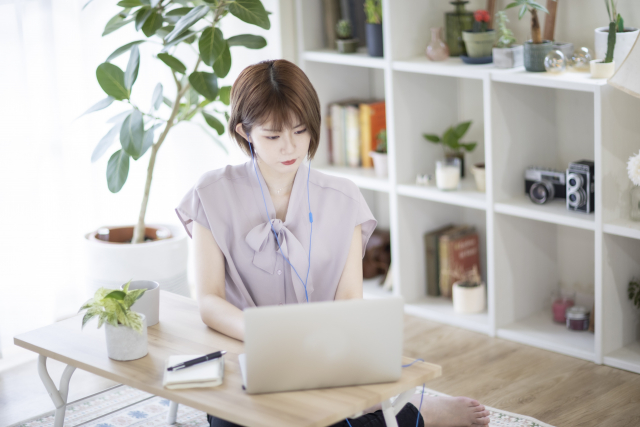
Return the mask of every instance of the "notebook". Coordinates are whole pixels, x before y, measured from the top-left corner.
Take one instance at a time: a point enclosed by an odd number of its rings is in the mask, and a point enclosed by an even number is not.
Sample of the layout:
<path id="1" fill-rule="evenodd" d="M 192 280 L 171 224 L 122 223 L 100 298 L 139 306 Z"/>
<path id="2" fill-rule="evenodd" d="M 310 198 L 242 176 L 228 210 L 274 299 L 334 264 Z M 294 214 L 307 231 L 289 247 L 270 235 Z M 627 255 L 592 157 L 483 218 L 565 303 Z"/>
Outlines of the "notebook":
<path id="1" fill-rule="evenodd" d="M 194 365 L 187 368 L 171 371 L 167 371 L 168 367 L 203 356 L 204 355 L 171 355 L 165 363 L 163 382 L 164 387 L 170 389 L 200 388 L 205 387 L 214 387 L 222 384 L 224 376 L 224 356 Z"/>

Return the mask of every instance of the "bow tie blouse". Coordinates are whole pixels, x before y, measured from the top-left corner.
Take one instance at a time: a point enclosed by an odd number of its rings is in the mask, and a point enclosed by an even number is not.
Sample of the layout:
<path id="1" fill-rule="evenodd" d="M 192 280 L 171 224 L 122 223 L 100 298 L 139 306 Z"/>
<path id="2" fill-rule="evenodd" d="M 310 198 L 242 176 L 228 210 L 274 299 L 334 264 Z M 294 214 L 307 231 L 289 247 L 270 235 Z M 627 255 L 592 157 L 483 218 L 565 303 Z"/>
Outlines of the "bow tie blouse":
<path id="1" fill-rule="evenodd" d="M 240 309 L 255 306 L 297 303 L 310 302 L 334 300 L 340 278 L 346 263 L 354 228 L 361 224 L 363 258 L 367 243 L 377 223 L 357 186 L 350 180 L 333 176 L 311 169 L 309 180 L 309 199 L 314 220 L 311 247 L 311 265 L 305 291 L 303 282 L 307 277 L 310 227 L 307 197 L 307 175 L 310 169 L 302 163 L 295 176 L 284 223 L 276 217 L 275 209 L 263 177 L 257 164 L 257 178 L 251 161 L 238 165 L 231 165 L 204 173 L 175 209 L 190 238 L 194 220 L 210 230 L 225 257 L 225 283 L 226 299 Z M 291 265 L 283 258 L 271 228 L 271 223 L 278 236 L 282 252 L 289 260 Z M 257 179 L 259 179 L 264 193 L 264 199 Z M 270 221 L 265 210 L 265 200 L 268 209 Z"/>

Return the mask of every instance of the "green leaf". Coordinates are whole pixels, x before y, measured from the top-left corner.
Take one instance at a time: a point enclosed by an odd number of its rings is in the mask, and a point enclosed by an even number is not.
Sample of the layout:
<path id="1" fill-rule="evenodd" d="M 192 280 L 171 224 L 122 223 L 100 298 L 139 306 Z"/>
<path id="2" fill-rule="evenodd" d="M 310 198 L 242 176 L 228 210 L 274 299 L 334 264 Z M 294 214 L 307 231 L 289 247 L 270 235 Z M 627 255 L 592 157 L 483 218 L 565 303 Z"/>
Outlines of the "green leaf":
<path id="1" fill-rule="evenodd" d="M 220 101 L 224 103 L 225 105 L 229 105 L 230 103 L 230 96 L 231 86 L 224 86 L 220 88 L 219 93 L 219 97 Z"/>
<path id="2" fill-rule="evenodd" d="M 199 43 L 199 49 L 202 60 L 207 66 L 212 66 L 216 57 L 220 55 L 224 48 L 224 44 L 225 42 L 221 30 L 218 28 L 207 27 L 200 36 Z"/>
<path id="3" fill-rule="evenodd" d="M 462 138 L 467 131 L 470 126 L 472 122 L 473 121 L 468 121 L 458 124 L 455 128 L 455 133 L 458 139 Z"/>
<path id="4" fill-rule="evenodd" d="M 132 46 L 143 43 L 147 40 L 139 40 L 124 45 L 115 50 L 105 61 L 105 62 L 109 62 L 131 49 Z"/>
<path id="5" fill-rule="evenodd" d="M 248 34 L 243 34 L 241 35 L 234 36 L 227 39 L 227 42 L 230 47 L 237 46 L 243 46 L 250 49 L 259 49 L 263 48 L 268 44 L 265 38 L 261 36 L 252 35 Z"/>
<path id="6" fill-rule="evenodd" d="M 228 4 L 229 12 L 244 22 L 255 25 L 267 30 L 270 29 L 270 23 L 268 15 L 265 10 L 261 0 L 237 0 Z"/>
<path id="7" fill-rule="evenodd" d="M 617 20 L 617 32 L 624 32 L 624 21 L 621 15 L 619 14 L 618 13 Z"/>
<path id="8" fill-rule="evenodd" d="M 225 145 L 213 134 L 203 125 L 201 123 L 197 123 L 197 125 L 201 127 L 201 129 L 219 146 L 226 154 L 230 154 L 229 153 Z M 225 112 L 225 116 L 229 113 Z"/>
<path id="9" fill-rule="evenodd" d="M 137 110 L 133 110 L 132 114 L 125 119 L 120 130 L 120 141 L 123 149 L 136 161 L 141 155 L 144 132 L 144 124 L 142 115 L 140 111 L 136 109 Z"/>
<path id="10" fill-rule="evenodd" d="M 140 62 L 140 58 L 139 49 L 137 45 L 132 46 L 130 55 L 127 67 L 124 76 L 124 80 L 125 88 L 130 91 L 133 85 L 137 78 Z"/>
<path id="11" fill-rule="evenodd" d="M 152 96 L 152 104 L 155 110 L 158 110 L 162 102 L 163 94 L 163 87 L 161 83 L 157 83 Z"/>
<path id="12" fill-rule="evenodd" d="M 198 103 L 198 99 L 199 95 L 197 91 L 196 92 L 193 88 L 189 88 L 187 95 L 187 97 L 189 108 L 191 105 L 195 105 Z"/>
<path id="13" fill-rule="evenodd" d="M 519 13 L 518 18 L 521 19 L 525 14 L 527 10 L 527 7 L 525 6 L 523 6 Z"/>
<path id="14" fill-rule="evenodd" d="M 89 311 L 83 316 L 82 323 L 81 329 L 82 328 L 84 328 L 85 324 L 96 315 L 96 314 Z"/>
<path id="15" fill-rule="evenodd" d="M 173 9 L 165 13 L 165 16 L 183 16 L 190 12 L 193 8 L 191 7 L 182 7 L 174 9 Z"/>
<path id="16" fill-rule="evenodd" d="M 179 36 L 203 17 L 210 11 L 209 7 L 205 5 L 201 5 L 195 7 L 188 13 L 184 16 L 177 22 L 173 31 L 165 38 L 165 42 L 170 42 L 175 39 Z"/>
<path id="17" fill-rule="evenodd" d="M 429 141 L 434 143 L 438 143 L 441 141 L 439 136 L 438 136 L 434 134 L 423 134 L 423 137 Z"/>
<path id="18" fill-rule="evenodd" d="M 143 32 L 148 38 L 154 35 L 158 29 L 162 27 L 163 20 L 161 15 L 153 9 L 153 13 L 146 19 L 142 27 Z"/>
<path id="19" fill-rule="evenodd" d="M 114 16 L 108 21 L 102 34 L 103 37 L 113 32 L 127 24 L 133 21 L 133 18 L 127 19 L 123 18 L 120 13 L 119 13 Z"/>
<path id="20" fill-rule="evenodd" d="M 149 7 L 145 6 L 138 10 L 138 11 L 135 16 L 135 27 L 136 31 L 139 31 L 143 26 L 146 20 L 150 17 L 153 12 L 154 14 L 154 10 Z"/>
<path id="21" fill-rule="evenodd" d="M 96 74 L 97 79 L 101 87 L 107 94 L 118 100 L 127 99 L 129 98 L 130 93 L 125 86 L 124 81 L 124 72 L 117 66 L 107 62 L 101 64 L 97 67 Z"/>
<path id="22" fill-rule="evenodd" d="M 155 135 L 154 134 L 156 129 L 163 125 L 164 124 L 160 123 L 153 126 L 149 129 L 144 132 L 143 143 L 141 155 L 142 157 L 146 152 L 153 144 Z"/>
<path id="23" fill-rule="evenodd" d="M 189 77 L 189 81 L 195 90 L 206 98 L 210 100 L 215 100 L 218 94 L 218 86 L 217 79 L 216 75 L 212 73 L 202 72 L 193 72 Z"/>
<path id="24" fill-rule="evenodd" d="M 203 111 L 202 114 L 205 119 L 206 123 L 211 127 L 217 131 L 218 135 L 222 135 L 224 133 L 225 129 L 224 125 L 216 118 L 210 114 L 207 113 Z"/>
<path id="25" fill-rule="evenodd" d="M 173 108 L 173 102 L 169 99 L 163 96 L 163 100 L 162 102 L 170 108 Z"/>
<path id="26" fill-rule="evenodd" d="M 505 10 L 511 8 L 519 6 L 519 3 L 515 2 L 513 2 L 509 4 L 505 7 Z"/>
<path id="27" fill-rule="evenodd" d="M 84 5 L 81 10 L 83 10 L 94 0 L 88 0 Z"/>
<path id="28" fill-rule="evenodd" d="M 119 290 L 114 290 L 105 296 L 105 298 L 111 298 L 117 300 L 124 300 L 124 298 L 126 295 L 123 291 Z"/>
<path id="29" fill-rule="evenodd" d="M 94 149 L 91 158 L 92 163 L 98 160 L 114 142 L 115 138 L 119 133 L 122 126 L 122 122 L 127 118 L 123 116 L 122 120 L 118 121 L 109 131 L 99 142 Z M 126 112 L 127 116 L 132 112 Z"/>
<path id="30" fill-rule="evenodd" d="M 166 25 L 156 30 L 155 35 L 163 39 L 174 29 L 174 25 Z"/>
<path id="31" fill-rule="evenodd" d="M 468 152 L 470 152 L 474 150 L 477 144 L 478 143 L 461 143 L 460 142 L 459 147 L 463 148 Z"/>
<path id="32" fill-rule="evenodd" d="M 141 0 L 122 0 L 116 4 L 119 6 L 127 8 L 126 7 L 132 8 L 142 6 L 142 3 L 139 1 Z"/>
<path id="33" fill-rule="evenodd" d="M 116 193 L 120 191 L 127 179 L 129 167 L 129 155 L 124 150 L 120 149 L 113 154 L 109 160 L 107 167 L 107 181 L 109 190 L 113 193 Z"/>
<path id="34" fill-rule="evenodd" d="M 220 55 L 216 57 L 213 64 L 213 68 L 214 72 L 218 77 L 222 78 L 226 77 L 231 67 L 231 56 L 228 44 L 224 40 L 224 47 Z"/>
<path id="35" fill-rule="evenodd" d="M 186 31 L 186 32 L 177 38 L 170 42 L 165 44 L 165 45 L 161 51 L 161 53 L 163 53 L 173 46 L 183 41 L 185 41 L 189 38 L 195 35 L 195 33 L 191 31 Z"/>
<path id="36" fill-rule="evenodd" d="M 445 132 L 442 137 L 443 144 L 455 150 L 459 149 L 458 148 L 458 138 L 456 137 L 455 130 L 453 126 L 448 128 Z"/>
<path id="37" fill-rule="evenodd" d="M 158 58 L 173 70 L 177 72 L 182 74 L 186 73 L 186 66 L 179 60 L 175 57 L 167 53 L 159 53 L 157 56 Z"/>
<path id="38" fill-rule="evenodd" d="M 114 100 L 115 99 L 111 96 L 107 96 L 109 97 L 103 99 L 92 106 L 83 113 L 78 118 L 90 113 L 104 109 L 111 105 Z"/>

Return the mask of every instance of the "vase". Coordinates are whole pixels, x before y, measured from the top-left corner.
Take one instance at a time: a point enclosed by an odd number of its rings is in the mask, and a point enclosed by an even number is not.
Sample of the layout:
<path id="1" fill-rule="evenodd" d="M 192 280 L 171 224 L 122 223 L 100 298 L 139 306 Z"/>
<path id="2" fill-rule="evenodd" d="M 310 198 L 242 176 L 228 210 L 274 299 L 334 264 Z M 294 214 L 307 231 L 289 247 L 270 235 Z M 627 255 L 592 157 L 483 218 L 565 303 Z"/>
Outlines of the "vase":
<path id="1" fill-rule="evenodd" d="M 431 28 L 431 41 L 426 49 L 426 57 L 432 61 L 441 61 L 446 60 L 449 56 L 449 51 L 448 47 L 441 37 L 441 27 Z"/>
<path id="2" fill-rule="evenodd" d="M 105 331 L 108 357 L 114 360 L 123 361 L 135 360 L 143 357 L 148 354 L 148 342 L 146 316 L 140 313 L 142 320 L 142 331 L 138 332 L 128 326 L 122 325 L 114 326 L 107 322 L 105 324 Z"/>
<path id="3" fill-rule="evenodd" d="M 615 70 L 615 60 L 610 63 L 606 63 L 602 62 L 603 61 L 599 59 L 595 59 L 590 61 L 590 70 L 592 78 L 604 79 L 608 79 L 614 74 Z"/>
<path id="4" fill-rule="evenodd" d="M 450 3 L 455 6 L 455 10 L 450 12 L 445 12 L 445 23 L 446 43 L 449 49 L 449 55 L 453 57 L 467 54 L 464 42 L 462 38 L 462 32 L 471 30 L 474 22 L 473 12 L 467 11 L 465 9 L 465 5 L 469 1 L 451 1 Z"/>
<path id="5" fill-rule="evenodd" d="M 498 48 L 494 47 L 492 51 L 493 57 L 493 62 L 496 68 L 505 69 L 519 67 L 523 65 L 523 45 L 517 45 L 507 48 Z"/>
<path id="6" fill-rule="evenodd" d="M 640 186 L 633 186 L 631 190 L 630 201 L 631 203 L 630 208 L 630 219 L 634 221 L 640 221 Z"/>
<path id="7" fill-rule="evenodd" d="M 376 176 L 380 178 L 384 178 L 388 177 L 388 157 L 387 153 L 379 153 L 371 150 L 370 155 L 374 164 L 374 168 Z"/>
<path id="8" fill-rule="evenodd" d="M 383 43 L 382 24 L 368 23 L 366 25 L 366 39 L 368 50 L 369 55 L 372 57 L 383 57 Z"/>
<path id="9" fill-rule="evenodd" d="M 495 40 L 496 32 L 493 30 L 488 30 L 484 32 L 479 32 L 463 31 L 462 35 L 466 49 L 467 55 L 472 58 L 484 58 L 492 55 L 492 50 Z"/>
<path id="10" fill-rule="evenodd" d="M 524 65 L 526 70 L 532 72 L 542 72 L 546 71 L 544 61 L 546 56 L 553 48 L 553 42 L 547 40 L 537 45 L 530 41 L 526 41 L 524 45 Z"/>
<path id="11" fill-rule="evenodd" d="M 616 32 L 616 41 L 614 49 L 613 59 L 616 64 L 615 70 L 620 66 L 631 50 L 640 32 L 637 28 L 629 27 L 625 27 L 625 32 Z M 600 27 L 595 29 L 595 55 L 594 59 L 604 59 L 606 55 L 608 38 L 608 26 L 606 27 Z"/>
<path id="12" fill-rule="evenodd" d="M 452 295 L 454 312 L 464 314 L 469 314 L 480 313 L 484 311 L 486 307 L 486 295 L 484 282 L 479 285 L 470 287 L 462 286 L 460 282 L 457 282 L 452 285 Z"/>

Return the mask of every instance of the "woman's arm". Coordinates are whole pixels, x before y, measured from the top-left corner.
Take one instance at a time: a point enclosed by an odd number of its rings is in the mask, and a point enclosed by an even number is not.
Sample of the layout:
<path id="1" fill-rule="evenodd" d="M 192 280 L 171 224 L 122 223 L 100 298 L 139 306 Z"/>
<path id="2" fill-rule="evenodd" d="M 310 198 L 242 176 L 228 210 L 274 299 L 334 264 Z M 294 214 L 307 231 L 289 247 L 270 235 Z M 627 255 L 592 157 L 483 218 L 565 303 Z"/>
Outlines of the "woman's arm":
<path id="1" fill-rule="evenodd" d="M 361 225 L 357 225 L 354 230 L 346 263 L 339 282 L 334 300 L 347 299 L 363 299 L 363 278 L 362 255 L 362 240 Z"/>
<path id="2" fill-rule="evenodd" d="M 201 317 L 205 324 L 217 331 L 242 341 L 244 340 L 244 325 L 243 312 L 225 299 L 225 263 L 224 256 L 210 230 L 194 221 L 192 231 L 195 254 L 195 276 L 197 300 Z"/>

